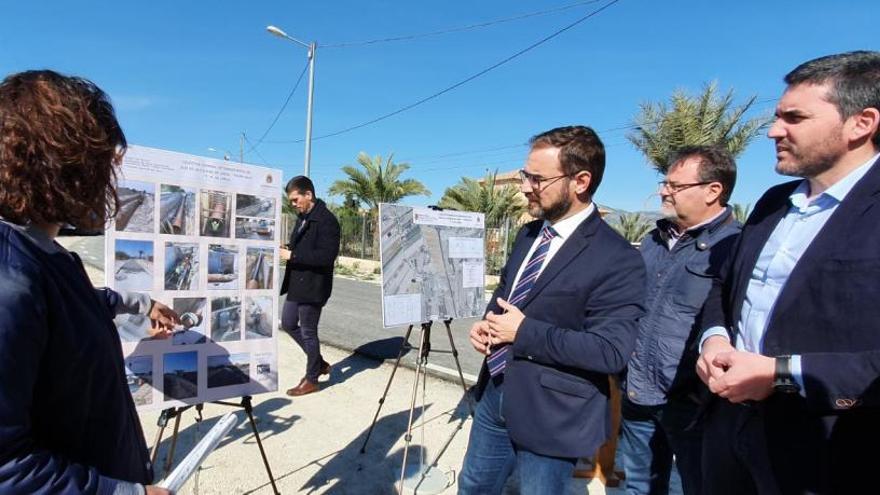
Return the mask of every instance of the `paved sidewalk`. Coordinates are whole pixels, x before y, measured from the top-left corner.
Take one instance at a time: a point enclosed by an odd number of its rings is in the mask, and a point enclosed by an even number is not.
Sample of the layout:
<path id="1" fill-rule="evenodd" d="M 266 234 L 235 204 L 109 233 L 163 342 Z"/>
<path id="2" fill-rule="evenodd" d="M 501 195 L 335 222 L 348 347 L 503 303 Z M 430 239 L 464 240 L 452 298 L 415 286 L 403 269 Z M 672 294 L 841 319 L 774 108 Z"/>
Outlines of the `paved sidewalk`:
<path id="1" fill-rule="evenodd" d="M 321 350 L 334 369 L 320 392 L 299 398 L 287 397 L 282 391 L 298 382 L 305 363 L 303 354 L 288 335 L 280 334 L 279 341 L 280 392 L 254 396 L 254 410 L 263 443 L 281 493 L 376 494 L 396 494 L 395 484 L 399 476 L 414 375 L 413 370 L 401 367 L 397 372 L 365 453 L 360 450 L 393 366 L 379 361 L 327 346 Z M 429 461 L 451 435 L 453 440 L 437 464 L 449 476 L 450 485 L 442 494 L 456 494 L 455 476 L 459 473 L 471 423 L 469 418 L 458 431 L 459 420 L 468 409 L 460 402 L 462 391 L 460 384 L 429 377 L 424 390 L 426 409 L 423 415 L 416 407 L 410 458 L 416 460 L 422 447 Z M 257 445 L 242 409 L 235 414 L 243 421 L 206 460 L 197 478 L 190 479 L 181 494 L 272 494 Z M 234 408 L 206 403 L 203 414 L 205 419 L 201 426 L 196 425 L 194 408 L 183 413 L 175 458 L 179 460 L 222 415 Z M 140 414 L 149 446 L 153 444 L 157 428 L 158 411 Z M 168 450 L 173 423 L 169 423 L 161 444 L 156 470 L 159 475 Z M 573 479 L 569 494 L 585 494 L 588 490 L 585 480 Z M 600 484 L 592 482 L 588 493 L 606 493 Z M 421 403 L 423 390 L 420 386 L 416 405 Z"/>

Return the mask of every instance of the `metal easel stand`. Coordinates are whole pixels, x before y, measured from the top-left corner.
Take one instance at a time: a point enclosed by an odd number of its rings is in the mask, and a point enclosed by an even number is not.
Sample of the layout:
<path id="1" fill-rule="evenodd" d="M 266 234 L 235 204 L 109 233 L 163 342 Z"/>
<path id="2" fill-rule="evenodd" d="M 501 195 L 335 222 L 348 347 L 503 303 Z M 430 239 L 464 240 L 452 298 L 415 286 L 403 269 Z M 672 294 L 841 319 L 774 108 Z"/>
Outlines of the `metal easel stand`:
<path id="1" fill-rule="evenodd" d="M 164 409 L 161 413 L 157 422 L 159 427 L 151 454 L 151 461 L 154 466 L 157 459 L 159 446 L 165 429 L 170 419 L 174 418 L 174 424 L 171 443 L 164 467 L 165 472 L 170 471 L 174 458 L 179 429 L 180 420 L 183 412 L 195 406 L 197 414 L 196 423 L 202 422 L 203 403 L 181 407 Z M 274 493 L 280 495 L 258 432 L 253 415 L 252 396 L 243 396 L 240 403 L 236 403 L 220 401 L 213 401 L 212 403 L 226 406 L 243 408 L 247 415 L 259 449 L 262 459 Z"/>
<path id="2" fill-rule="evenodd" d="M 433 350 L 431 344 L 431 330 L 433 322 L 422 323 L 420 327 L 419 351 L 409 411 L 407 430 L 404 437 L 405 445 L 399 481 L 398 492 L 403 494 L 409 448 L 412 438 L 413 419 L 420 381 L 422 385 L 422 411 L 425 407 L 427 367 L 431 351 L 442 353 L 450 353 L 454 358 L 461 386 L 467 400 L 470 416 L 473 416 L 474 409 L 471 400 L 467 395 L 467 387 L 465 383 L 461 366 L 451 330 L 452 319 L 443 320 L 447 333 L 450 345 L 450 350 Z M 361 454 L 365 453 L 367 446 L 402 358 L 405 353 L 414 348 L 408 341 L 415 325 L 409 325 L 390 376 L 383 393 L 379 400 L 377 409 L 361 449 Z M 436 466 L 440 458 L 445 452 L 457 433 L 461 430 L 468 416 L 461 418 L 456 428 L 438 451 L 431 462 L 426 464 L 424 457 L 424 440 L 422 447 L 419 468 L 419 474 L 412 488 L 414 494 L 429 475 L 430 470 Z M 424 439 L 425 418 L 423 413 L 421 423 L 422 435 Z"/>

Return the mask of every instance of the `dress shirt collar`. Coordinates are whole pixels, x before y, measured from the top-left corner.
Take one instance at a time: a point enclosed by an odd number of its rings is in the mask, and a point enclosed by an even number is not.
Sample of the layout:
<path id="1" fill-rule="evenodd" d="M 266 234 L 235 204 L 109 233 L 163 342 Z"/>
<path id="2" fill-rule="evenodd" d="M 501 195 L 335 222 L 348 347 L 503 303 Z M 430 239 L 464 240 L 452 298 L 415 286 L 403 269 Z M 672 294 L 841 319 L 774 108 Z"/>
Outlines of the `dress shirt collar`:
<path id="1" fill-rule="evenodd" d="M 834 204 L 842 202 L 855 185 L 870 170 L 871 166 L 880 156 L 880 154 L 875 154 L 874 156 L 831 186 L 818 196 L 811 201 L 809 199 L 809 183 L 806 179 L 802 181 L 792 193 L 789 198 L 792 206 L 803 212 L 811 203 L 816 203 L 830 200 Z"/>
<path id="2" fill-rule="evenodd" d="M 543 227 L 552 226 L 559 238 L 564 240 L 571 236 L 577 228 L 595 209 L 594 203 L 591 202 L 589 206 L 576 214 L 552 224 L 546 220 L 544 222 Z"/>
<path id="3" fill-rule="evenodd" d="M 691 234 L 708 226 L 723 216 L 729 210 L 730 206 L 724 206 L 719 212 L 708 219 L 698 224 L 683 230 L 673 221 L 665 219 L 658 221 L 658 225 L 662 221 L 670 237 L 678 239 L 685 233 Z"/>

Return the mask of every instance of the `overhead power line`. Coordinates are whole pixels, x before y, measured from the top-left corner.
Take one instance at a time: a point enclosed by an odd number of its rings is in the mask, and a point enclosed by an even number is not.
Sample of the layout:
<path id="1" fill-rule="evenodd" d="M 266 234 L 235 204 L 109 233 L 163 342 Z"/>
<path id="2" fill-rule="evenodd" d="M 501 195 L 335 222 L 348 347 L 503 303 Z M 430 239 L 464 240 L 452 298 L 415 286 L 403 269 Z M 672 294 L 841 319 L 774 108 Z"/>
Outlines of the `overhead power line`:
<path id="1" fill-rule="evenodd" d="M 438 159 L 452 157 L 456 157 L 464 155 L 483 153 L 524 147 L 527 143 L 520 143 L 522 144 L 500 146 L 467 151 L 455 152 L 438 155 L 426 155 L 411 157 L 406 159 L 407 162 L 416 160 L 429 159 Z"/>
<path id="2" fill-rule="evenodd" d="M 419 167 L 427 165 L 446 163 L 459 163 L 464 160 L 496 160 L 505 157 L 521 157 L 528 147 L 525 143 L 515 149 L 510 149 L 502 151 L 484 153 L 467 155 L 462 155 L 444 158 L 412 160 L 408 159 L 404 161 L 410 163 L 417 163 Z"/>
<path id="3" fill-rule="evenodd" d="M 271 123 L 259 139 L 257 140 L 256 144 L 252 144 L 251 148 L 244 153 L 248 154 L 255 150 L 263 141 L 277 122 L 291 100 L 292 97 L 295 93 L 309 65 L 308 61 L 307 61 L 295 83 L 295 84 L 289 93 L 284 103 L 279 110 Z"/>
<path id="4" fill-rule="evenodd" d="M 273 168 L 271 164 L 266 160 L 256 148 L 256 144 L 255 146 L 247 137 L 246 134 L 242 134 L 242 135 L 247 143 L 251 145 L 251 146 L 250 150 L 254 152 L 255 152 L 262 162 L 262 164 L 268 167 Z"/>
<path id="5" fill-rule="evenodd" d="M 439 97 L 480 77 L 553 39 L 605 10 L 621 0 L 612 0 L 608 3 L 549 35 L 523 49 L 488 67 L 444 89 L 398 109 L 365 122 L 348 127 L 338 131 L 311 138 L 313 141 L 338 136 L 377 123 L 421 105 Z M 277 143 L 299 143 L 305 141 L 302 139 L 288 141 L 273 141 Z"/>
<path id="6" fill-rule="evenodd" d="M 414 162 L 418 161 L 419 165 L 436 162 L 448 157 L 458 157 L 468 155 L 479 154 L 499 150 L 522 148 L 528 145 L 525 143 L 520 143 L 481 149 L 448 153 L 437 155 L 425 155 L 405 158 L 403 161 L 410 162 Z M 596 130 L 597 134 L 606 134 L 636 129 L 639 125 L 630 123 L 604 129 Z M 759 99 L 755 100 L 752 108 L 756 109 L 764 106 L 768 103 L 772 103 L 778 101 L 777 97 Z M 641 123 L 645 125 L 659 124 L 661 120 Z M 626 143 L 626 141 L 619 143 L 614 143 L 613 146 L 615 146 Z M 612 146 L 606 143 L 606 147 Z"/>
<path id="7" fill-rule="evenodd" d="M 406 41 L 435 36 L 478 29 L 488 27 L 495 25 L 538 16 L 548 15 L 586 5 L 600 2 L 602 0 L 587 0 L 550 9 L 504 18 L 463 26 L 422 33 L 405 35 L 367 40 L 322 44 L 321 48 L 337 48 L 361 46 L 391 42 Z"/>

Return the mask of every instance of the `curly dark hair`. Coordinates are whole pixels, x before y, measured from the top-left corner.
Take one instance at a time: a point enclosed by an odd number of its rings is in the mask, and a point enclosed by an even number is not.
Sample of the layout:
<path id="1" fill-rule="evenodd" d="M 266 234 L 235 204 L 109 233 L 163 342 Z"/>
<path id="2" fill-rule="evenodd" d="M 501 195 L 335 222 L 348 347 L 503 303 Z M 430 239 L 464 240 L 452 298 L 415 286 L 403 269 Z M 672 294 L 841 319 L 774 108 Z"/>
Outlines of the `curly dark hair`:
<path id="1" fill-rule="evenodd" d="M 66 76 L 49 70 L 23 72 L 7 76 L 0 85 L 0 216 L 17 224 L 65 223 L 84 229 L 99 229 L 117 212 L 118 200 L 115 189 L 116 170 L 128 145 L 107 95 L 93 83 L 82 78 Z"/>

